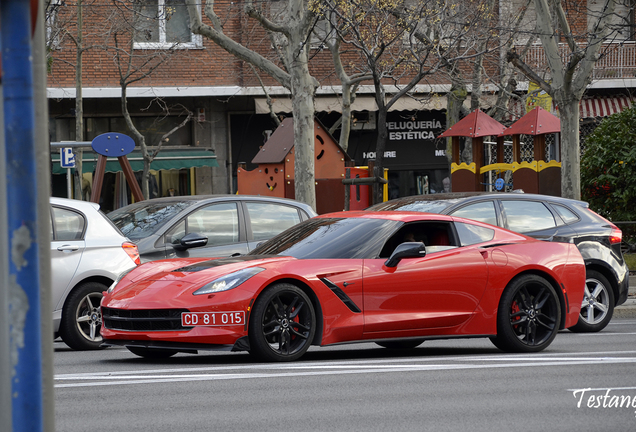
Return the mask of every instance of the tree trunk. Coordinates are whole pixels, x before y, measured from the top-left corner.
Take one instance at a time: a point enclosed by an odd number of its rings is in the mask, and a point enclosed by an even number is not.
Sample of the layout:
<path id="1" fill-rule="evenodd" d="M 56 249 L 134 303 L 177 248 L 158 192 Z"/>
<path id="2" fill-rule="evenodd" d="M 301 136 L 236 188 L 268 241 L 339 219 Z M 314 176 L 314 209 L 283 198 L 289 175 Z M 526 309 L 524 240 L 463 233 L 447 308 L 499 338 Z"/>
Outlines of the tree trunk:
<path id="1" fill-rule="evenodd" d="M 75 104 L 76 136 L 75 141 L 79 142 L 84 141 L 83 102 L 82 92 L 83 46 L 83 38 L 82 1 L 78 0 L 77 9 L 77 28 L 76 51 L 76 62 L 75 79 L 76 97 Z M 83 177 L 83 168 L 82 163 L 83 153 L 83 149 L 76 150 L 76 158 L 74 176 L 75 179 L 74 192 L 75 199 L 84 200 L 82 185 Z"/>
<path id="2" fill-rule="evenodd" d="M 464 101 L 468 94 L 468 93 L 464 85 L 456 83 L 452 85 L 451 90 L 447 95 L 446 130 L 447 130 L 459 121 Z M 452 162 L 452 138 L 448 137 L 446 143 L 446 153 L 450 174 L 450 166 Z M 451 184 L 451 192 L 452 190 L 452 182 Z"/>
<path id="3" fill-rule="evenodd" d="M 378 102 L 378 109 L 377 127 L 378 135 L 376 144 L 375 165 L 374 173 L 370 173 L 370 175 L 383 178 L 384 174 L 384 156 L 388 134 L 386 122 L 387 116 L 387 108 L 383 103 L 381 107 Z M 373 183 L 373 204 L 379 203 L 383 202 L 383 185 L 379 183 Z"/>
<path id="4" fill-rule="evenodd" d="M 308 69 L 308 65 L 303 55 L 299 55 L 296 60 L 297 64 L 291 69 L 292 95 L 292 112 L 294 120 L 295 184 L 295 199 L 311 206 L 316 209 L 315 176 L 314 169 L 315 164 L 314 145 L 314 98 L 315 86 Z"/>
<path id="5" fill-rule="evenodd" d="M 141 188 L 144 199 L 148 199 L 149 195 L 148 190 L 148 184 L 147 177 L 151 160 L 149 158 L 145 138 L 138 130 L 132 121 L 127 105 L 127 85 L 122 83 L 121 90 L 121 107 L 124 118 L 129 129 L 132 133 L 134 137 L 139 144 L 143 157 L 144 163 Z"/>
<path id="6" fill-rule="evenodd" d="M 346 152 L 348 148 L 348 141 L 350 136 L 351 126 L 351 94 L 352 86 L 348 84 L 343 82 L 342 91 L 342 106 L 341 127 L 341 131 L 339 139 L 339 143 L 342 149 Z"/>
<path id="7" fill-rule="evenodd" d="M 561 160 L 562 164 L 561 173 L 561 188 L 562 196 L 566 198 L 576 199 L 580 199 L 580 157 L 579 134 L 579 100 L 570 98 L 565 101 L 560 101 L 556 98 L 559 108 L 561 124 Z"/>

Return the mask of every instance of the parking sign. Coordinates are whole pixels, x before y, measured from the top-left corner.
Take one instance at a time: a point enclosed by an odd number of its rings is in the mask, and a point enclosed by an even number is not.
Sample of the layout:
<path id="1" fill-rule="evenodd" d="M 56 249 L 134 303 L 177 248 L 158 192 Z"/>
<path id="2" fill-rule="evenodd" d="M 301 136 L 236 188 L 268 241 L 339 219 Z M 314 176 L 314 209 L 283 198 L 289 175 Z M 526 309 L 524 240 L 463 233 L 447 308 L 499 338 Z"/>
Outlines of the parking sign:
<path id="1" fill-rule="evenodd" d="M 60 163 L 62 168 L 74 168 L 75 166 L 75 156 L 73 152 L 72 148 L 61 148 L 60 151 Z"/>

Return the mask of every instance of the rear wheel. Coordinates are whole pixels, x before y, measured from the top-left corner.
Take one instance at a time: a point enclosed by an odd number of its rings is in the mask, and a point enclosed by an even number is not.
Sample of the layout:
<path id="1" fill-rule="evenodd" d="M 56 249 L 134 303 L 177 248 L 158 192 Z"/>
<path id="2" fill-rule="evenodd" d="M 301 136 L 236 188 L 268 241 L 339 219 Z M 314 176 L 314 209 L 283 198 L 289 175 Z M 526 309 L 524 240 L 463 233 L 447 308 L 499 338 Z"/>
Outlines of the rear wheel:
<path id="1" fill-rule="evenodd" d="M 395 341 L 376 342 L 376 344 L 382 347 L 389 349 L 403 349 L 403 350 L 415 348 L 423 343 L 425 339 L 417 339 L 419 340 Z"/>
<path id="2" fill-rule="evenodd" d="M 561 319 L 561 312 L 558 298 L 554 289 L 548 281 L 538 275 L 523 275 L 512 281 L 509 286 L 505 289 L 500 301 L 497 317 L 497 336 L 491 339 L 498 348 L 510 352 L 536 352 L 544 349 L 551 344 L 558 332 Z"/>
<path id="3" fill-rule="evenodd" d="M 292 361 L 301 357 L 308 349 L 312 342 L 315 333 L 316 319 L 313 306 L 308 296 L 299 288 L 290 284 L 282 283 L 269 287 L 257 298 L 250 317 L 248 334 L 252 354 L 263 361 Z"/>
<path id="4" fill-rule="evenodd" d="M 69 294 L 64 305 L 62 313 L 62 320 L 60 324 L 60 335 L 65 343 L 71 348 L 77 350 L 90 350 L 99 349 L 102 342 L 102 337 L 100 333 L 102 322 L 100 304 L 102 297 L 102 292 L 106 291 L 108 287 L 103 284 L 96 282 L 87 282 L 77 287 Z"/>
<path id="5" fill-rule="evenodd" d="M 589 270 L 586 275 L 586 284 L 585 291 L 580 313 L 579 319 L 576 325 L 569 329 L 574 332 L 597 332 L 605 328 L 611 320 L 614 309 L 614 295 L 610 283 L 602 274 L 594 270 Z"/>
<path id="6" fill-rule="evenodd" d="M 174 350 L 164 349 L 158 349 L 138 347 L 127 347 L 128 350 L 134 354 L 141 357 L 153 359 L 157 359 L 168 358 L 176 354 L 178 351 Z"/>

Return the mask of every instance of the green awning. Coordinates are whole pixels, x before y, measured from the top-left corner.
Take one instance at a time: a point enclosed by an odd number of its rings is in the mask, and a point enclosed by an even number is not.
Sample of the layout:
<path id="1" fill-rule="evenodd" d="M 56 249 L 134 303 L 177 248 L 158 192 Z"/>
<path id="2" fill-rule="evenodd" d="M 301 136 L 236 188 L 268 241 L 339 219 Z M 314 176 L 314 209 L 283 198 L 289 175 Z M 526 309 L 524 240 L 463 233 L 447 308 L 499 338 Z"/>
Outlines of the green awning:
<path id="1" fill-rule="evenodd" d="M 215 153 L 211 150 L 205 149 L 163 149 L 158 154 L 151 164 L 151 170 L 173 170 L 204 167 L 218 167 Z M 82 171 L 85 173 L 94 171 L 97 161 L 99 155 L 89 150 L 84 150 L 82 159 L 83 165 Z M 141 151 L 134 151 L 127 155 L 127 156 L 133 171 L 143 171 L 143 159 L 141 155 Z M 52 150 L 51 154 L 52 162 L 52 174 L 66 174 L 66 168 L 61 168 L 59 151 Z M 106 172 L 116 172 L 121 171 L 121 167 L 117 158 L 108 158 L 106 165 Z"/>

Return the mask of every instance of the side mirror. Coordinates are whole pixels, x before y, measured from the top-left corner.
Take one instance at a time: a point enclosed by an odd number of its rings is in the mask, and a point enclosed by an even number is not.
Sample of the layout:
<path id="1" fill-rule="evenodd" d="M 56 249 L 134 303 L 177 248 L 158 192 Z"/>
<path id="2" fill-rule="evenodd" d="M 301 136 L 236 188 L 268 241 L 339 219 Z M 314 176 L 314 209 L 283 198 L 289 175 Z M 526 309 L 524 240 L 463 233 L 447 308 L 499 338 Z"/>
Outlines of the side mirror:
<path id="1" fill-rule="evenodd" d="M 198 233 L 189 233 L 180 239 L 178 243 L 173 245 L 174 249 L 179 251 L 183 251 L 192 248 L 199 247 L 207 245 L 208 241 L 208 238 Z"/>
<path id="2" fill-rule="evenodd" d="M 418 258 L 426 256 L 426 248 L 424 243 L 418 242 L 406 242 L 399 244 L 385 263 L 385 267 L 396 267 L 400 261 L 405 258 Z"/>

